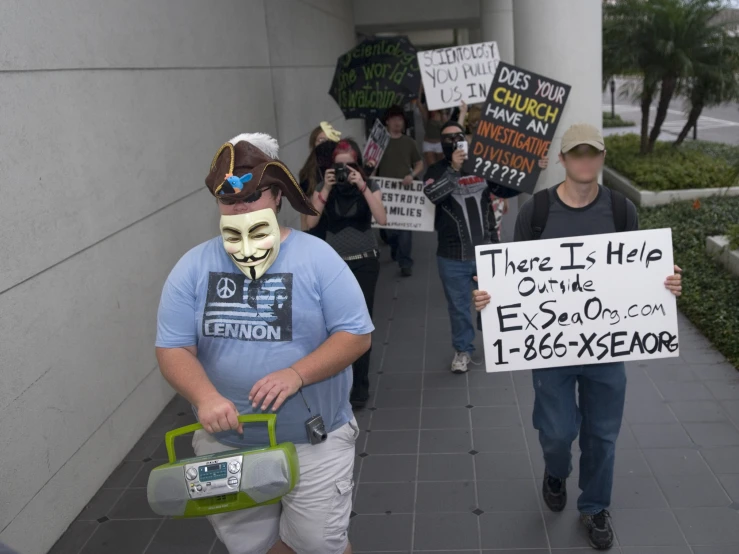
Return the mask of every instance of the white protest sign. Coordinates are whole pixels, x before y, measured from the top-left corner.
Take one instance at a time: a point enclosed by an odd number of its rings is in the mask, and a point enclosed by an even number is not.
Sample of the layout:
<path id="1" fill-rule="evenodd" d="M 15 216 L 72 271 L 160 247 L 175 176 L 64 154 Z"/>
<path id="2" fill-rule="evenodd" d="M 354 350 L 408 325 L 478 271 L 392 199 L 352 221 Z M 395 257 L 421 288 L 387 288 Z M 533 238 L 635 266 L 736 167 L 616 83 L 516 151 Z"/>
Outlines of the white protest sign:
<path id="1" fill-rule="evenodd" d="M 431 110 L 439 110 L 445 108 L 459 106 L 462 101 L 471 104 L 484 102 L 488 95 L 488 90 L 493 79 L 500 57 L 496 41 L 464 45 L 432 50 L 417 52 L 418 61 L 421 72 L 427 106 Z"/>
<path id="2" fill-rule="evenodd" d="M 671 229 L 654 230 L 477 246 L 476 253 L 479 288 L 490 293 L 492 302 L 481 312 L 487 372 L 493 372 L 603 363 L 679 356 L 676 298 L 664 286 L 665 278 L 674 273 Z"/>
<path id="3" fill-rule="evenodd" d="M 385 126 L 377 119 L 376 119 L 369 135 L 363 154 L 363 160 L 365 164 L 375 167 L 379 164 L 390 140 L 390 135 Z"/>
<path id="4" fill-rule="evenodd" d="M 387 225 L 381 227 L 373 220 L 373 227 L 388 229 L 434 232 L 435 207 L 428 199 L 423 192 L 424 184 L 420 181 L 413 181 L 409 186 L 404 186 L 401 179 L 396 179 L 373 177 L 372 181 L 377 184 L 382 192 L 382 198 L 387 214 Z"/>

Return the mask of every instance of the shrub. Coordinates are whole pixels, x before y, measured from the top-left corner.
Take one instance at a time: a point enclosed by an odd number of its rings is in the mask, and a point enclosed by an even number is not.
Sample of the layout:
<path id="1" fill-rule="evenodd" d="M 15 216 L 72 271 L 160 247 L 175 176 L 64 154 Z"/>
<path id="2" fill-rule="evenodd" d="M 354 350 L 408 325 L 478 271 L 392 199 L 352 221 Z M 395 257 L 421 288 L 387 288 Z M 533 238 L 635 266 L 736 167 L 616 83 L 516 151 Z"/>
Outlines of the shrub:
<path id="1" fill-rule="evenodd" d="M 619 114 L 615 114 L 613 117 L 610 112 L 603 112 L 602 122 L 604 128 L 630 127 L 635 125 L 634 121 L 626 120 L 622 119 Z"/>
<path id="2" fill-rule="evenodd" d="M 678 307 L 716 347 L 730 361 L 739 369 L 739 280 L 709 255 L 705 248 L 706 236 L 725 235 L 737 227 L 735 222 L 739 221 L 739 197 L 714 196 L 697 202 L 676 202 L 666 206 L 640 209 L 641 229 L 672 228 L 675 263 L 684 270 L 683 295 L 678 300 Z"/>
<path id="3" fill-rule="evenodd" d="M 731 226 L 727 229 L 727 234 L 729 241 L 729 245 L 731 250 L 735 250 L 739 249 L 739 224 L 735 224 Z"/>
<path id="4" fill-rule="evenodd" d="M 607 165 L 631 180 L 638 187 L 646 190 L 655 191 L 724 187 L 735 185 L 739 163 L 739 147 L 699 141 L 691 142 L 689 146 L 674 147 L 671 143 L 661 142 L 656 143 L 654 153 L 647 155 L 639 155 L 639 136 L 634 134 L 611 136 L 605 138 L 607 152 L 606 161 Z"/>

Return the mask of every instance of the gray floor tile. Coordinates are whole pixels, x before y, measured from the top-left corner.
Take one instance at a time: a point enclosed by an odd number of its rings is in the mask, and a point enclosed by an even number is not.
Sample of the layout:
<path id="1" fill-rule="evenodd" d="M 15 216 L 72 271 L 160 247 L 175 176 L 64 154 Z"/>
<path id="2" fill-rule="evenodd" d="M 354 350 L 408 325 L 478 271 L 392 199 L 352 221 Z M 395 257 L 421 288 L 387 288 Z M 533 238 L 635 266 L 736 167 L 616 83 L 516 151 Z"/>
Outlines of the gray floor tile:
<path id="1" fill-rule="evenodd" d="M 684 426 L 689 435 L 698 446 L 706 448 L 729 446 L 739 446 L 739 431 L 731 423 L 718 422 L 720 423 L 686 423 Z"/>
<path id="2" fill-rule="evenodd" d="M 702 449 L 700 453 L 714 472 L 718 474 L 730 474 L 739 473 L 739 447 L 729 447 L 717 449 Z"/>
<path id="3" fill-rule="evenodd" d="M 113 520 L 150 519 L 155 519 L 163 517 L 154 513 L 149 506 L 147 498 L 147 491 L 144 489 L 130 489 L 125 491 L 118 501 L 109 512 L 108 516 Z"/>
<path id="4" fill-rule="evenodd" d="M 617 441 L 616 447 L 618 450 L 631 449 L 639 448 L 639 444 L 635 437 L 629 424 L 623 423 L 621 427 Z M 577 441 L 576 444 L 580 444 Z"/>
<path id="5" fill-rule="evenodd" d="M 474 388 L 470 388 L 470 402 L 473 406 L 478 407 L 504 405 L 516 405 L 516 394 L 513 387 L 508 387 Z"/>
<path id="6" fill-rule="evenodd" d="M 372 414 L 369 423 L 369 428 L 373 431 L 394 430 L 414 430 L 419 428 L 420 416 L 420 408 L 398 408 L 394 409 L 382 408 L 372 411 L 367 410 L 367 413 Z"/>
<path id="7" fill-rule="evenodd" d="M 360 479 L 361 483 L 381 482 L 409 482 L 415 480 L 418 460 L 416 455 L 372 455 L 365 457 L 362 461 L 362 467 L 360 475 Z"/>
<path id="8" fill-rule="evenodd" d="M 377 382 L 377 391 L 396 390 L 412 390 L 421 389 L 422 387 L 423 374 L 419 373 L 406 373 L 384 374 L 378 375 Z"/>
<path id="9" fill-rule="evenodd" d="M 731 363 L 727 363 L 723 364 L 718 364 L 702 365 L 694 364 L 690 366 L 697 378 L 707 381 L 712 380 L 720 381 L 723 380 L 729 381 L 739 377 L 739 372 Z"/>
<path id="10" fill-rule="evenodd" d="M 152 460 L 152 461 L 141 464 L 141 469 L 138 473 L 130 483 L 128 488 L 146 488 L 148 484 L 149 475 L 154 468 L 165 463 L 165 461 L 159 460 Z"/>
<path id="11" fill-rule="evenodd" d="M 705 400 L 709 400 L 713 399 L 711 392 L 700 382 L 684 382 L 664 381 L 657 383 L 657 387 L 667 401 Z"/>
<path id="12" fill-rule="evenodd" d="M 373 431 L 369 435 L 366 448 L 366 452 L 371 455 L 376 454 L 416 454 L 418 447 L 418 431 Z"/>
<path id="13" fill-rule="evenodd" d="M 639 403 L 627 403 L 624 415 L 624 419 L 630 424 L 637 423 L 674 423 L 676 419 L 666 402 L 661 402 Z"/>
<path id="14" fill-rule="evenodd" d="M 468 375 L 462 374 L 463 375 L 455 374 L 448 370 L 443 371 L 427 372 L 423 373 L 423 385 L 424 389 L 457 389 L 462 388 L 466 389 L 468 387 L 467 376 Z"/>
<path id="15" fill-rule="evenodd" d="M 660 382 L 670 381 L 677 382 L 689 382 L 698 380 L 697 376 L 690 366 L 682 361 L 673 365 L 663 365 L 646 368 L 646 374 L 653 380 L 658 383 L 658 388 Z"/>
<path id="16" fill-rule="evenodd" d="M 472 420 L 472 424 L 474 428 L 507 427 L 521 427 L 521 418 L 517 406 L 495 406 L 493 407 L 476 407 L 471 410 Z"/>
<path id="17" fill-rule="evenodd" d="M 624 547 L 622 545 L 621 550 L 622 554 L 692 554 L 690 547 L 686 546 L 640 546 L 632 547 L 634 546 Z"/>
<path id="18" fill-rule="evenodd" d="M 372 514 L 413 513 L 415 483 L 360 483 L 353 509 L 357 514 Z"/>
<path id="19" fill-rule="evenodd" d="M 631 425 L 631 429 L 637 441 L 642 448 L 654 448 L 689 447 L 694 444 L 681 425 L 676 423 L 668 424 L 646 424 L 638 423 Z"/>
<path id="20" fill-rule="evenodd" d="M 518 479 L 526 479 L 534 477 L 532 469 L 530 465 L 528 454 L 525 450 L 520 452 L 492 453 L 480 453 L 474 456 L 475 469 L 478 481 L 485 480 Z"/>
<path id="21" fill-rule="evenodd" d="M 230 554 L 225 546 L 220 540 L 216 539 L 213 546 L 211 551 L 210 554 Z"/>
<path id="22" fill-rule="evenodd" d="M 474 469 L 473 464 L 476 458 L 468 453 L 461 453 L 459 454 L 423 454 L 419 456 L 418 475 L 418 481 L 467 481 L 474 479 Z"/>
<path id="23" fill-rule="evenodd" d="M 487 373 L 486 371 L 474 372 L 468 373 L 468 380 L 470 388 L 478 388 L 505 387 L 509 387 L 513 384 L 512 377 L 512 372 L 503 372 Z"/>
<path id="24" fill-rule="evenodd" d="M 474 449 L 480 452 L 513 452 L 526 450 L 526 444 L 522 428 L 509 428 L 483 429 L 473 429 L 474 443 Z"/>
<path id="25" fill-rule="evenodd" d="M 436 389 L 424 390 L 422 406 L 425 408 L 463 407 L 469 404 L 468 392 L 466 388 L 464 389 Z"/>
<path id="26" fill-rule="evenodd" d="M 80 554 L 130 554 L 142 552 L 157 531 L 163 520 L 140 520 L 136 521 L 109 521 L 100 525 L 96 532 L 92 536 Z"/>
<path id="27" fill-rule="evenodd" d="M 480 515 L 482 546 L 485 549 L 497 549 L 544 548 L 548 547 L 545 528 L 541 512 L 531 512 L 487 513 Z"/>
<path id="28" fill-rule="evenodd" d="M 49 551 L 47 554 L 78 554 L 81 549 L 88 540 L 97 529 L 99 525 L 96 521 L 74 521 L 65 532 Z"/>
<path id="29" fill-rule="evenodd" d="M 105 516 L 109 516 L 111 510 L 116 503 L 125 491 L 120 489 L 100 489 L 76 518 L 81 521 L 93 521 Z"/>
<path id="30" fill-rule="evenodd" d="M 659 509 L 668 507 L 657 483 L 653 477 L 615 477 L 612 496 L 612 507 L 615 509 Z"/>
<path id="31" fill-rule="evenodd" d="M 590 548 L 587 531 L 585 527 L 581 524 L 577 515 L 570 512 L 558 513 L 547 512 L 543 513 L 544 517 L 549 541 L 553 549 L 562 548 Z"/>
<path id="32" fill-rule="evenodd" d="M 133 479 L 143 466 L 143 462 L 137 461 L 124 461 L 119 465 L 105 482 L 102 488 L 127 488 Z"/>
<path id="33" fill-rule="evenodd" d="M 380 390 L 375 393 L 374 404 L 378 409 L 387 408 L 411 408 L 420 406 L 421 402 L 421 389 L 416 390 Z"/>
<path id="34" fill-rule="evenodd" d="M 478 528 L 478 520 L 476 515 L 470 513 L 464 514 L 454 514 L 418 514 L 416 517 L 414 550 L 420 550 L 443 549 L 447 550 L 462 549 L 479 549 Z"/>
<path id="35" fill-rule="evenodd" d="M 550 554 L 550 549 L 507 549 L 503 550 L 497 549 L 495 550 L 482 550 L 481 552 L 484 554 Z M 580 551 L 575 552 L 562 550 L 558 550 L 554 551 L 551 551 L 555 554 L 584 554 Z M 619 554 L 618 552 L 610 551 L 614 554 Z"/>
<path id="36" fill-rule="evenodd" d="M 124 458 L 125 461 L 134 461 L 139 462 L 146 458 L 152 457 L 152 455 L 160 446 L 164 444 L 164 438 L 145 437 L 139 440 Z"/>
<path id="37" fill-rule="evenodd" d="M 720 406 L 715 400 L 710 401 L 698 401 L 672 402 L 670 405 L 678 420 L 684 423 L 695 422 L 718 422 L 727 421 L 727 418 Z"/>
<path id="38" fill-rule="evenodd" d="M 356 550 L 363 551 L 409 551 L 411 547 L 413 515 L 383 515 L 377 516 L 359 515 L 351 519 L 349 537 Z"/>
<path id="39" fill-rule="evenodd" d="M 739 384 L 733 383 L 728 383 L 724 381 L 706 381 L 705 384 L 707 388 L 711 391 L 716 399 L 721 400 L 739 400 Z"/>
<path id="40" fill-rule="evenodd" d="M 448 430 L 421 430 L 420 453 L 461 453 L 470 451 L 472 449 L 470 433 L 468 430 L 455 430 L 453 433 Z"/>
<path id="41" fill-rule="evenodd" d="M 739 542 L 733 544 L 725 545 L 703 546 L 693 546 L 693 554 L 736 554 L 739 550 Z"/>
<path id="42" fill-rule="evenodd" d="M 470 410 L 464 407 L 455 407 L 453 408 L 423 408 L 421 415 L 421 429 L 470 429 Z"/>
<path id="43" fill-rule="evenodd" d="M 674 512 L 689 544 L 700 545 L 714 545 L 739 543 L 739 511 L 727 508 L 695 508 L 693 509 L 676 509 Z"/>
<path id="44" fill-rule="evenodd" d="M 725 490 L 733 502 L 739 504 L 739 474 L 727 474 L 723 475 L 719 475 L 717 476 L 722 486 Z"/>
<path id="45" fill-rule="evenodd" d="M 657 476 L 657 480 L 668 501 L 671 508 L 679 508 L 714 507 L 728 506 L 732 502 L 717 481 L 716 477 L 708 471 L 702 474 L 689 476 L 677 475 L 665 475 Z"/>
<path id="46" fill-rule="evenodd" d="M 708 473 L 708 468 L 705 462 L 697 450 L 682 448 L 676 449 L 644 449 L 643 452 L 650 466 L 656 475 L 671 475 L 682 476 L 699 475 Z"/>
<path id="47" fill-rule="evenodd" d="M 535 479 L 514 479 L 502 481 L 477 481 L 479 508 L 486 512 L 501 512 L 534 511 L 539 510 L 538 490 Z"/>
<path id="48" fill-rule="evenodd" d="M 406 373 L 420 373 L 424 371 L 423 356 L 420 354 L 405 354 L 398 357 L 394 357 L 391 361 L 386 358 L 383 362 L 382 367 L 383 375 L 387 374 Z"/>
<path id="49" fill-rule="evenodd" d="M 722 401 L 721 405 L 723 409 L 733 421 L 735 425 L 739 426 L 739 400 L 733 400 L 729 401 Z"/>
<path id="50" fill-rule="evenodd" d="M 202 554 L 208 552 L 215 539 L 215 534 L 210 523 L 204 519 L 196 519 L 192 520 L 166 520 L 162 526 L 157 532 L 151 544 L 146 550 L 144 554 L 169 554 L 173 553 L 182 554 Z"/>
<path id="51" fill-rule="evenodd" d="M 613 509 L 612 514 L 614 529 L 621 547 L 655 547 L 659 546 L 676 547 L 686 544 L 680 529 L 672 513 L 667 510 L 623 510 Z"/>
<path id="52" fill-rule="evenodd" d="M 478 507 L 475 498 L 475 481 L 456 481 L 454 482 L 418 482 L 416 509 L 417 514 L 428 513 L 470 513 Z"/>
<path id="53" fill-rule="evenodd" d="M 716 350 L 705 350 L 685 349 L 681 349 L 681 357 L 690 364 L 694 363 L 697 364 L 726 363 L 726 358 Z"/>
<path id="54" fill-rule="evenodd" d="M 651 475 L 651 471 L 641 450 L 622 450 L 617 452 L 615 460 L 614 475 L 619 477 L 626 476 L 647 476 Z"/>

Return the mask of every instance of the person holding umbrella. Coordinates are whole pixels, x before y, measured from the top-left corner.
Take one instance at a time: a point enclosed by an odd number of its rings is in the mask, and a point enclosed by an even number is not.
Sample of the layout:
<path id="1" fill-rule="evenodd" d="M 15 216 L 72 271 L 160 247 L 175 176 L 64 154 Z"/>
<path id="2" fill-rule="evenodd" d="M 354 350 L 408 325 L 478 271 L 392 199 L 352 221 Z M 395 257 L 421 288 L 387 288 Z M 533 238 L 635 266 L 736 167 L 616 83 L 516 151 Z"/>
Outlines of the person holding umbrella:
<path id="1" fill-rule="evenodd" d="M 390 135 L 390 141 L 376 171 L 377 176 L 388 178 L 402 179 L 404 186 L 408 186 L 424 172 L 424 164 L 415 141 L 405 134 L 406 124 L 405 115 L 401 106 L 393 106 L 386 111 L 384 121 Z M 393 260 L 398 262 L 402 276 L 407 277 L 412 275 L 413 260 L 411 256 L 412 246 L 412 232 L 405 230 L 386 230 L 385 235 L 387 241 L 390 246 Z"/>

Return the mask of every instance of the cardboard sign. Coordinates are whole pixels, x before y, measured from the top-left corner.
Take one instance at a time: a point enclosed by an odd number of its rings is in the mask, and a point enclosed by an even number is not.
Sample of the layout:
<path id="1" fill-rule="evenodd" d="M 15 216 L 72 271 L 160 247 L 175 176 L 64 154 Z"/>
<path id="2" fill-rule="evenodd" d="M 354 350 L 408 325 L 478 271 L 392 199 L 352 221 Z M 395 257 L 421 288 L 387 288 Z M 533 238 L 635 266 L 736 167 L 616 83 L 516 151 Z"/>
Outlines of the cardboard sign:
<path id="1" fill-rule="evenodd" d="M 671 229 L 655 230 L 478 246 L 475 252 L 480 290 L 489 291 L 492 301 L 481 313 L 487 372 L 494 372 L 649 359 L 679 356 L 676 298 L 664 287 L 665 278 L 674 273 Z"/>
<path id="2" fill-rule="evenodd" d="M 368 137 L 365 147 L 363 155 L 364 164 L 376 167 L 380 162 L 390 140 L 390 134 L 382 123 L 376 119 Z"/>
<path id="3" fill-rule="evenodd" d="M 467 171 L 506 187 L 528 193 L 533 193 L 541 170 L 537 162 L 547 155 L 571 87 L 553 80 L 501 62 L 498 66 L 483 112 L 471 145 L 468 159 L 464 166 Z"/>
<path id="4" fill-rule="evenodd" d="M 381 227 L 373 220 L 373 227 L 377 228 L 434 232 L 435 207 L 423 193 L 423 182 L 414 180 L 410 186 L 404 186 L 401 179 L 395 179 L 374 177 L 372 181 L 378 184 L 382 193 L 382 198 L 387 214 L 387 225 Z"/>
<path id="5" fill-rule="evenodd" d="M 421 73 L 427 105 L 430 110 L 438 110 L 450 107 L 457 107 L 463 101 L 469 104 L 482 103 L 486 98 L 500 57 L 496 41 L 418 52 L 418 63 Z"/>

